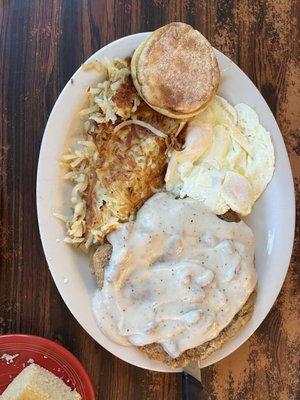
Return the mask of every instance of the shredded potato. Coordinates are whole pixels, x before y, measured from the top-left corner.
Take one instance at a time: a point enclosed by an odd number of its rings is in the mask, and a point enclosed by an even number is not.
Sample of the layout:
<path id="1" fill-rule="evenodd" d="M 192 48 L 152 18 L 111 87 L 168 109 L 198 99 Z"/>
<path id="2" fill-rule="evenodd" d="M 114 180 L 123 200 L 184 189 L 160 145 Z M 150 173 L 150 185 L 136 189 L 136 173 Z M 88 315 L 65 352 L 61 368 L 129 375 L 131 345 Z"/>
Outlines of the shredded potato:
<path id="1" fill-rule="evenodd" d="M 142 101 L 135 89 L 131 79 L 129 65 L 126 60 L 117 59 L 113 61 L 106 60 L 102 65 L 97 61 L 83 65 L 84 70 L 94 68 L 106 78 L 87 91 L 89 106 L 80 112 L 80 116 L 84 119 L 83 126 L 83 138 L 77 142 L 77 147 L 62 157 L 61 165 L 65 169 L 64 178 L 72 183 L 73 187 L 71 195 L 72 218 L 67 218 L 60 214 L 56 214 L 58 218 L 63 219 L 67 229 L 67 236 L 64 241 L 84 249 L 94 244 L 103 243 L 107 235 L 118 228 L 120 224 L 132 219 L 139 208 L 151 195 L 162 189 L 167 160 L 168 140 L 174 142 L 183 125 L 177 121 L 159 114 Z"/>
<path id="2" fill-rule="evenodd" d="M 116 59 L 113 61 L 105 60 L 103 64 L 98 61 L 94 61 L 83 65 L 84 70 L 88 70 L 94 68 L 106 78 L 104 81 L 98 83 L 96 87 L 88 89 L 88 94 L 89 106 L 80 112 L 80 116 L 96 122 L 97 124 L 110 122 L 115 123 L 118 117 L 122 117 L 124 119 L 129 118 L 131 112 L 135 111 L 139 103 L 139 97 L 137 92 L 132 100 L 132 102 L 127 109 L 122 107 L 120 108 L 114 98 L 114 97 L 130 75 L 130 68 L 126 60 Z"/>
<path id="3" fill-rule="evenodd" d="M 159 137 L 166 138 L 167 136 L 166 134 L 159 130 L 154 127 L 148 123 L 135 119 L 131 119 L 133 120 L 128 120 L 121 123 L 114 128 L 114 132 L 118 132 L 118 131 L 126 126 L 134 124 L 143 127 L 148 130 L 154 134 Z"/>

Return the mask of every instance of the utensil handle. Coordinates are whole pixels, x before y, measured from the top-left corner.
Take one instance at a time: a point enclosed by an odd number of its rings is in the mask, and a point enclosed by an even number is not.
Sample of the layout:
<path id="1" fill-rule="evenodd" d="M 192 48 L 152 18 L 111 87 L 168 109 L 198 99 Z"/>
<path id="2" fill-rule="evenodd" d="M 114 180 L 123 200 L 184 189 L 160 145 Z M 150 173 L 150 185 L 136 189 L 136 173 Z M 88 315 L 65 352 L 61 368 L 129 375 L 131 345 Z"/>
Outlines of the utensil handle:
<path id="1" fill-rule="evenodd" d="M 185 372 L 183 372 L 182 375 L 182 400 L 200 400 L 202 399 L 203 387 L 201 383 L 192 376 Z"/>

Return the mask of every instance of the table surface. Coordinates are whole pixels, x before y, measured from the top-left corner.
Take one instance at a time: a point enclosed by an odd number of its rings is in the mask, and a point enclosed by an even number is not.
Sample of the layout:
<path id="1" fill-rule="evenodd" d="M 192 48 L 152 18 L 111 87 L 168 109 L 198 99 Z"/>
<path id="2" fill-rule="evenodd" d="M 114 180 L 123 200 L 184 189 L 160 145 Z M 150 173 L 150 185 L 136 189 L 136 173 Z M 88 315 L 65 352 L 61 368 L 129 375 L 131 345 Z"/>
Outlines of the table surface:
<path id="1" fill-rule="evenodd" d="M 297 189 L 300 175 L 299 122 L 299 110 L 297 96 L 297 83 L 299 88 L 299 65 L 297 61 L 296 33 L 299 28 L 297 24 L 297 0 L 239 0 L 174 1 L 60 0 L 0 0 L 0 115 L 1 121 L 0 168 L 0 333 L 29 333 L 53 339 L 61 343 L 78 356 L 91 376 L 98 399 L 130 400 L 179 399 L 181 395 L 181 379 L 179 374 L 165 374 L 147 371 L 131 366 L 111 355 L 86 334 L 72 316 L 61 299 L 49 272 L 40 242 L 36 213 L 35 197 L 36 171 L 40 146 L 44 128 L 53 105 L 64 85 L 84 60 L 102 46 L 120 37 L 133 33 L 152 30 L 171 21 L 183 21 L 191 24 L 205 35 L 213 45 L 237 63 L 256 84 L 275 115 L 287 145 Z M 298 225 L 293 256 L 287 277 L 279 297 L 271 311 L 255 334 L 233 354 L 217 364 L 204 369 L 202 374 L 205 391 L 204 400 L 219 400 L 300 399 L 297 369 L 299 361 L 299 290 L 299 229 Z"/>

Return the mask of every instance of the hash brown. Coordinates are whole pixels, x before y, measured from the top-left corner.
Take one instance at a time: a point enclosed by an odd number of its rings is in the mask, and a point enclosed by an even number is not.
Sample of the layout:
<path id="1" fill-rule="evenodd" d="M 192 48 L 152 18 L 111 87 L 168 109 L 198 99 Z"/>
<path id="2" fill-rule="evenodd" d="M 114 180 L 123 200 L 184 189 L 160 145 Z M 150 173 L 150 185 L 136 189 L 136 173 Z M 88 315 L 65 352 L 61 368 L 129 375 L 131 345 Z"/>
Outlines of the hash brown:
<path id="1" fill-rule="evenodd" d="M 114 66 L 109 65 L 106 81 L 99 83 L 97 88 L 89 88 L 90 107 L 82 111 L 84 116 L 88 115 L 85 140 L 78 143 L 86 147 L 82 150 L 66 155 L 63 159 L 67 171 L 65 178 L 73 182 L 72 202 L 74 211 L 72 219 L 67 222 L 68 236 L 64 241 L 87 248 L 92 244 L 104 243 L 106 235 L 119 227 L 120 223 L 128 221 L 145 201 L 164 186 L 164 176 L 167 164 L 167 153 L 170 148 L 178 145 L 177 133 L 180 126 L 179 121 L 160 114 L 147 105 L 139 96 L 132 82 L 130 74 L 127 70 L 130 61 L 118 60 Z M 130 122 L 142 120 L 148 126 L 162 132 L 165 137 L 156 136 L 146 128 L 133 124 L 127 125 L 116 131 L 117 124 L 130 119 Z M 105 105 L 106 94 L 112 97 Z M 122 71 L 121 77 L 118 77 L 118 71 Z M 112 74 L 108 75 L 111 68 Z"/>

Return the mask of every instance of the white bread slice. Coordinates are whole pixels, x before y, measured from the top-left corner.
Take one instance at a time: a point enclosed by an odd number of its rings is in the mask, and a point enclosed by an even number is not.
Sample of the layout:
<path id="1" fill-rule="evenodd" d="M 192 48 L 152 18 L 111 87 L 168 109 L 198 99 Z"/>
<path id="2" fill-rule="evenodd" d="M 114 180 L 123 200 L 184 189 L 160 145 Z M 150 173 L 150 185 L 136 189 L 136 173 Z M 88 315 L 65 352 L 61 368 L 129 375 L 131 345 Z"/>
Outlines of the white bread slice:
<path id="1" fill-rule="evenodd" d="M 23 369 L 23 370 L 8 386 L 0 398 L 2 400 L 81 400 L 81 397 L 76 390 L 72 391 L 64 382 L 49 371 L 36 364 L 32 364 Z"/>

